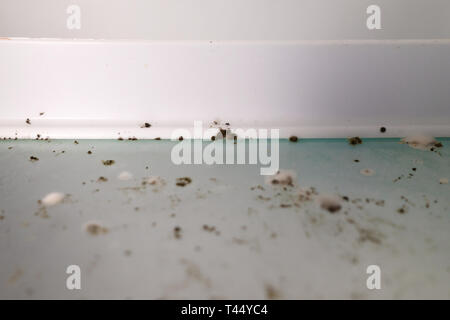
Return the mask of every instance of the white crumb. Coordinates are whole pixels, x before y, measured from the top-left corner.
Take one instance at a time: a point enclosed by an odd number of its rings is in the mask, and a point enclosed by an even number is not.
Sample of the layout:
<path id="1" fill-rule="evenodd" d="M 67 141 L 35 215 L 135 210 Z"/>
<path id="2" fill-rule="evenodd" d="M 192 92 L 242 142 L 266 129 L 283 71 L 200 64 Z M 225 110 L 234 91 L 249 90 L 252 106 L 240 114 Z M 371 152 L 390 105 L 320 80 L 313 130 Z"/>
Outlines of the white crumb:
<path id="1" fill-rule="evenodd" d="M 146 177 L 143 181 L 143 184 L 145 184 L 157 186 L 161 186 L 165 185 L 165 180 L 160 177 L 156 176 L 151 176 L 147 178 Z"/>
<path id="2" fill-rule="evenodd" d="M 266 184 L 274 185 L 289 186 L 293 186 L 296 179 L 296 175 L 294 171 L 288 170 L 280 170 L 274 175 L 266 177 Z"/>
<path id="3" fill-rule="evenodd" d="M 369 176 L 373 176 L 375 174 L 375 170 L 368 168 L 364 168 L 366 169 L 361 169 L 360 172 L 362 175 Z"/>
<path id="4" fill-rule="evenodd" d="M 417 134 L 419 135 L 413 135 L 406 137 L 401 140 L 402 143 L 407 143 L 410 147 L 421 150 L 426 150 L 434 146 L 437 142 L 435 138 L 429 135 L 421 134 Z"/>
<path id="5" fill-rule="evenodd" d="M 130 172 L 126 171 L 124 171 L 120 173 L 117 178 L 120 180 L 124 181 L 129 180 L 133 178 L 133 176 Z"/>
<path id="6" fill-rule="evenodd" d="M 340 211 L 342 207 L 341 203 L 342 201 L 340 197 L 336 195 L 320 195 L 316 197 L 316 200 L 321 209 L 328 211 L 331 213 L 334 213 Z"/>
<path id="7" fill-rule="evenodd" d="M 447 178 L 441 178 L 439 181 L 440 184 L 448 184 L 449 183 L 449 179 Z"/>
<path id="8" fill-rule="evenodd" d="M 51 206 L 61 203 L 64 199 L 65 198 L 65 194 L 57 192 L 52 192 L 48 194 L 41 200 L 41 202 L 43 205 L 48 207 Z"/>

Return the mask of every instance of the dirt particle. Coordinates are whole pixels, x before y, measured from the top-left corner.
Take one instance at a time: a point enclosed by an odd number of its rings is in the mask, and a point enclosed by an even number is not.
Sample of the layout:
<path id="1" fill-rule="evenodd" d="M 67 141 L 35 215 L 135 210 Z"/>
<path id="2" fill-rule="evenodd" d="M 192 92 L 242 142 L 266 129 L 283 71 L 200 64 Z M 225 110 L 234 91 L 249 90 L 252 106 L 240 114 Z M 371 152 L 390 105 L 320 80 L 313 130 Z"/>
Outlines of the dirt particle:
<path id="1" fill-rule="evenodd" d="M 39 158 L 38 158 L 34 156 L 30 156 L 30 159 L 28 159 L 32 162 L 39 161 Z"/>
<path id="2" fill-rule="evenodd" d="M 97 180 L 97 182 L 107 182 L 108 180 L 106 177 L 102 176 L 100 176 Z"/>
<path id="3" fill-rule="evenodd" d="M 361 174 L 365 176 L 373 176 L 375 174 L 375 170 L 368 168 L 364 168 L 366 169 L 361 169 L 360 171 L 360 175 Z"/>
<path id="4" fill-rule="evenodd" d="M 185 186 L 191 183 L 192 181 L 192 179 L 188 177 L 180 177 L 182 178 L 177 178 L 176 181 L 176 186 L 184 187 Z"/>
<path id="5" fill-rule="evenodd" d="M 383 126 L 384 127 L 380 127 L 380 131 L 381 133 L 385 133 L 386 132 L 386 128 Z"/>
<path id="6" fill-rule="evenodd" d="M 448 184 L 449 183 L 449 179 L 447 178 L 441 178 L 439 181 L 440 184 Z"/>
<path id="7" fill-rule="evenodd" d="M 295 177 L 295 172 L 288 170 L 279 170 L 275 175 L 269 176 L 266 179 L 266 183 L 269 184 L 276 186 L 276 185 L 287 186 L 292 186 L 294 185 Z"/>
<path id="8" fill-rule="evenodd" d="M 349 144 L 354 146 L 355 145 L 362 144 L 362 139 L 359 137 L 350 137 L 352 138 L 348 138 L 348 140 Z"/>
<path id="9" fill-rule="evenodd" d="M 92 155 L 92 150 L 91 152 L 90 150 L 86 153 L 90 155 L 91 153 Z"/>
<path id="10" fill-rule="evenodd" d="M 74 144 L 78 144 L 77 145 L 80 143 L 76 140 L 75 139 Z"/>
<path id="11" fill-rule="evenodd" d="M 145 123 L 140 127 L 143 128 L 150 128 L 151 126 L 151 124 L 147 122 Z"/>
<path id="12" fill-rule="evenodd" d="M 296 136 L 290 136 L 289 139 L 290 142 L 297 142 L 298 141 L 298 137 Z"/>
<path id="13" fill-rule="evenodd" d="M 29 125 L 31 125 L 31 121 L 28 117 L 25 122 Z"/>
<path id="14" fill-rule="evenodd" d="M 159 140 L 158 141 L 162 139 L 160 137 L 156 137 L 155 140 Z"/>
<path id="15" fill-rule="evenodd" d="M 108 166 L 110 166 L 114 164 L 116 162 L 113 160 L 102 160 L 103 165 Z"/>
<path id="16" fill-rule="evenodd" d="M 181 227 L 177 226 L 173 228 L 174 237 L 177 239 L 181 239 L 182 235 L 181 233 L 182 233 Z"/>
<path id="17" fill-rule="evenodd" d="M 185 140 L 184 139 L 183 136 L 180 136 L 178 140 L 181 141 Z"/>
<path id="18" fill-rule="evenodd" d="M 265 295 L 266 299 L 272 300 L 279 299 L 281 298 L 281 294 L 278 289 L 277 289 L 271 285 L 270 284 L 266 284 L 264 288 L 265 290 Z"/>
<path id="19" fill-rule="evenodd" d="M 88 232 L 90 235 L 95 236 L 108 233 L 109 231 L 109 229 L 100 225 L 100 224 L 92 222 L 93 223 L 88 223 L 85 228 L 86 232 Z"/>
<path id="20" fill-rule="evenodd" d="M 317 199 L 321 209 L 325 210 L 331 213 L 335 213 L 341 210 L 342 206 L 341 205 L 341 198 L 337 196 L 331 195 L 333 196 L 320 195 L 322 196 L 317 197 Z"/>

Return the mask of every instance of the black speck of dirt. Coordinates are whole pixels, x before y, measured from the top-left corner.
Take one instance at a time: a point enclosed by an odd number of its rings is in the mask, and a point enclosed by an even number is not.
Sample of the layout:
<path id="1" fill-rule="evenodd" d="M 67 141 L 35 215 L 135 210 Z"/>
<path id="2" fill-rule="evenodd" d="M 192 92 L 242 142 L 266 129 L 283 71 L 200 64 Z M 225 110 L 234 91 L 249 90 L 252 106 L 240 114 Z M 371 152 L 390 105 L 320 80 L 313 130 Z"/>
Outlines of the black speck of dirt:
<path id="1" fill-rule="evenodd" d="M 30 161 L 35 162 L 33 161 L 37 161 L 40 159 L 34 156 L 30 156 Z"/>
<path id="2" fill-rule="evenodd" d="M 114 164 L 116 162 L 113 160 L 102 160 L 103 165 L 108 166 L 110 166 Z"/>
<path id="3" fill-rule="evenodd" d="M 188 177 L 180 177 L 182 178 L 177 178 L 176 181 L 176 185 L 182 187 L 183 187 L 191 183 L 192 181 L 192 179 Z"/>
<path id="4" fill-rule="evenodd" d="M 124 139 L 121 137 L 118 138 L 119 141 L 123 141 Z"/>
<path id="5" fill-rule="evenodd" d="M 92 154 L 92 151 L 89 150 L 87 153 L 88 154 Z"/>
<path id="6" fill-rule="evenodd" d="M 174 231 L 174 236 L 176 239 L 180 239 L 181 237 L 181 227 L 177 226 L 175 228 L 174 226 L 173 233 Z"/>
<path id="7" fill-rule="evenodd" d="M 298 137 L 296 136 L 290 136 L 289 139 L 290 142 L 297 142 L 298 141 Z"/>
<path id="8" fill-rule="evenodd" d="M 360 161 L 361 160 L 355 159 L 354 162 L 359 163 Z"/>
<path id="9" fill-rule="evenodd" d="M 213 141 L 215 141 L 216 137 L 214 136 L 212 136 L 211 139 Z"/>
<path id="10" fill-rule="evenodd" d="M 184 139 L 181 135 L 178 140 L 181 141 L 185 140 Z"/>
<path id="11" fill-rule="evenodd" d="M 418 169 L 416 168 L 412 168 L 413 171 L 416 171 Z"/>
<path id="12" fill-rule="evenodd" d="M 39 115 L 42 116 L 46 113 L 44 112 L 40 112 Z"/>
<path id="13" fill-rule="evenodd" d="M 133 141 L 139 140 L 135 137 L 129 137 L 128 140 Z"/>
<path id="14" fill-rule="evenodd" d="M 160 137 L 156 137 L 155 140 L 161 140 L 161 138 Z"/>
<path id="15" fill-rule="evenodd" d="M 25 122 L 29 125 L 31 125 L 31 121 L 28 117 Z"/>
<path id="16" fill-rule="evenodd" d="M 349 201 L 349 197 L 347 196 L 343 196 L 342 199 L 347 202 Z"/>
<path id="17" fill-rule="evenodd" d="M 78 144 L 80 143 L 76 140 L 75 139 L 74 144 Z"/>
<path id="18" fill-rule="evenodd" d="M 438 148 L 442 148 L 443 146 L 444 145 L 440 142 L 437 142 L 433 145 Z"/>
<path id="19" fill-rule="evenodd" d="M 150 128 L 151 126 L 151 124 L 146 122 L 147 123 L 144 123 L 143 127 L 146 128 Z"/>
<path id="20" fill-rule="evenodd" d="M 362 144 L 362 139 L 359 137 L 350 137 L 352 138 L 348 138 L 348 140 L 349 144 L 354 146 L 360 144 Z"/>
<path id="21" fill-rule="evenodd" d="M 384 126 L 380 128 L 380 132 L 383 133 L 387 132 L 386 131 L 386 129 Z"/>
<path id="22" fill-rule="evenodd" d="M 98 182 L 107 182 L 108 180 L 106 177 L 102 176 L 100 176 L 97 181 Z"/>

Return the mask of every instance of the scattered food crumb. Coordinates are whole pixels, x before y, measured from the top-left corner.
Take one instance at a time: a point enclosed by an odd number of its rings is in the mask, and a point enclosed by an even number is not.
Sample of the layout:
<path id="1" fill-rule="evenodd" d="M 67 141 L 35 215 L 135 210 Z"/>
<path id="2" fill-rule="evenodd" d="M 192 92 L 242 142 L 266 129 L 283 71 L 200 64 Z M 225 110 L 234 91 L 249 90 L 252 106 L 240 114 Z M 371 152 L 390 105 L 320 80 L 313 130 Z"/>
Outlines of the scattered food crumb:
<path id="1" fill-rule="evenodd" d="M 337 196 L 331 195 L 321 195 L 316 198 L 319 204 L 322 209 L 330 212 L 331 213 L 335 213 L 341 210 L 342 206 L 341 205 L 341 198 Z"/>
<path id="2" fill-rule="evenodd" d="M 116 162 L 113 160 L 102 160 L 103 165 L 108 166 L 110 166 L 114 164 Z"/>
<path id="3" fill-rule="evenodd" d="M 133 178 L 133 176 L 130 172 L 126 171 L 121 172 L 118 176 L 118 179 L 124 181 L 129 180 Z"/>
<path id="4" fill-rule="evenodd" d="M 352 138 L 348 138 L 348 141 L 350 145 L 355 145 L 362 144 L 362 139 L 359 137 L 350 137 Z"/>
<path id="5" fill-rule="evenodd" d="M 173 231 L 174 232 L 174 236 L 176 239 L 180 239 L 181 237 L 181 228 L 178 226 L 176 226 Z"/>
<path id="6" fill-rule="evenodd" d="M 400 143 L 405 143 L 409 145 L 410 147 L 421 150 L 429 150 L 433 151 L 434 150 L 433 146 L 438 148 L 442 147 L 442 143 L 436 141 L 434 137 L 427 135 L 414 135 L 403 138 Z"/>
<path id="7" fill-rule="evenodd" d="M 269 176 L 265 179 L 267 184 L 276 185 L 288 186 L 292 186 L 294 185 L 295 177 L 296 177 L 295 172 L 294 172 L 290 170 L 279 170 L 275 175 Z"/>
<path id="8" fill-rule="evenodd" d="M 182 187 L 183 187 L 191 183 L 192 181 L 192 179 L 188 177 L 180 177 L 182 178 L 177 178 L 176 181 L 176 185 Z"/>
<path id="9" fill-rule="evenodd" d="M 52 192 L 48 194 L 41 200 L 41 202 L 42 204 L 47 207 L 53 206 L 60 203 L 64 200 L 65 196 L 65 194 L 58 192 Z"/>
<path id="10" fill-rule="evenodd" d="M 85 227 L 86 233 L 87 231 L 90 235 L 97 236 L 95 235 L 105 234 L 109 232 L 108 228 L 104 227 L 99 224 L 95 222 L 89 222 L 91 223 L 87 223 Z"/>
<path id="11" fill-rule="evenodd" d="M 361 169 L 360 172 L 362 175 L 369 176 L 373 176 L 375 174 L 375 170 L 367 168 L 363 169 Z"/>

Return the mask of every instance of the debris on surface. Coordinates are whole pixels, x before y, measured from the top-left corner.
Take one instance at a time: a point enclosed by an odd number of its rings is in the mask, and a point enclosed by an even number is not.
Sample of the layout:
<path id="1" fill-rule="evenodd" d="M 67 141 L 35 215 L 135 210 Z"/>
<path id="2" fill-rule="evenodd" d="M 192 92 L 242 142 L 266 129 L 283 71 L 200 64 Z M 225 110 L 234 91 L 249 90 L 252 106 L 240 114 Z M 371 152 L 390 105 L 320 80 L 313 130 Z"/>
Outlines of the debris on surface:
<path id="1" fill-rule="evenodd" d="M 191 183 L 192 181 L 192 179 L 188 177 L 180 177 L 182 178 L 177 178 L 176 181 L 176 185 L 182 187 L 183 187 Z"/>
<path id="2" fill-rule="evenodd" d="M 440 184 L 448 184 L 449 183 L 449 179 L 447 178 L 441 178 L 439 181 Z"/>
<path id="3" fill-rule="evenodd" d="M 180 239 L 181 237 L 181 228 L 178 226 L 176 226 L 173 231 L 174 232 L 174 236 L 176 239 Z"/>
<path id="4" fill-rule="evenodd" d="M 362 175 L 369 176 L 373 176 L 375 174 L 375 170 L 368 168 L 364 168 L 366 169 L 361 169 L 360 172 Z"/>
<path id="5" fill-rule="evenodd" d="M 141 128 L 150 128 L 151 126 L 151 124 L 147 122 L 145 123 L 142 125 L 141 124 Z"/>
<path id="6" fill-rule="evenodd" d="M 39 158 L 38 158 L 34 156 L 30 156 L 30 161 L 32 162 L 39 161 Z"/>
<path id="7" fill-rule="evenodd" d="M 116 162 L 113 160 L 102 160 L 103 165 L 108 166 L 110 166 L 114 164 Z"/>
<path id="8" fill-rule="evenodd" d="M 325 210 L 331 213 L 335 213 L 341 210 L 342 207 L 341 202 L 341 198 L 337 196 L 333 195 L 320 195 L 316 197 L 316 200 L 319 205 L 321 209 Z"/>
<path id="9" fill-rule="evenodd" d="M 53 206 L 60 203 L 64 200 L 65 196 L 65 194 L 58 192 L 52 192 L 48 194 L 39 202 L 42 204 L 47 207 Z"/>
<path id="10" fill-rule="evenodd" d="M 280 170 L 274 175 L 266 177 L 266 183 L 269 184 L 274 185 L 289 186 L 293 186 L 296 178 L 296 173 L 290 170 Z"/>
<path id="11" fill-rule="evenodd" d="M 380 127 L 380 131 L 381 133 L 385 133 L 386 132 L 386 128 L 383 126 L 384 127 Z"/>
<path id="12" fill-rule="evenodd" d="M 126 171 L 124 171 L 120 173 L 117 178 L 120 180 L 124 181 L 129 180 L 133 178 L 133 176 L 130 172 Z"/>
<path id="13" fill-rule="evenodd" d="M 297 142 L 298 141 L 298 137 L 296 136 L 290 136 L 289 139 L 290 142 Z"/>
<path id="14" fill-rule="evenodd" d="M 433 147 L 439 148 L 442 147 L 442 143 L 438 142 L 435 138 L 429 135 L 414 135 L 403 138 L 400 143 L 405 143 L 409 145 L 410 147 L 421 150 L 429 150 L 433 151 Z"/>
<path id="15" fill-rule="evenodd" d="M 104 227 L 99 224 L 95 222 L 90 222 L 85 225 L 85 229 L 90 235 L 95 236 L 108 233 L 109 231 L 109 229 L 105 227 Z"/>
<path id="16" fill-rule="evenodd" d="M 29 125 L 31 125 L 31 121 L 28 117 L 25 122 Z"/>
<path id="17" fill-rule="evenodd" d="M 350 145 L 355 145 L 362 144 L 362 139 L 359 137 L 350 137 L 352 138 L 348 138 L 348 141 Z"/>
<path id="18" fill-rule="evenodd" d="M 102 176 L 100 176 L 97 181 L 98 182 L 107 182 L 108 180 L 106 177 Z"/>

